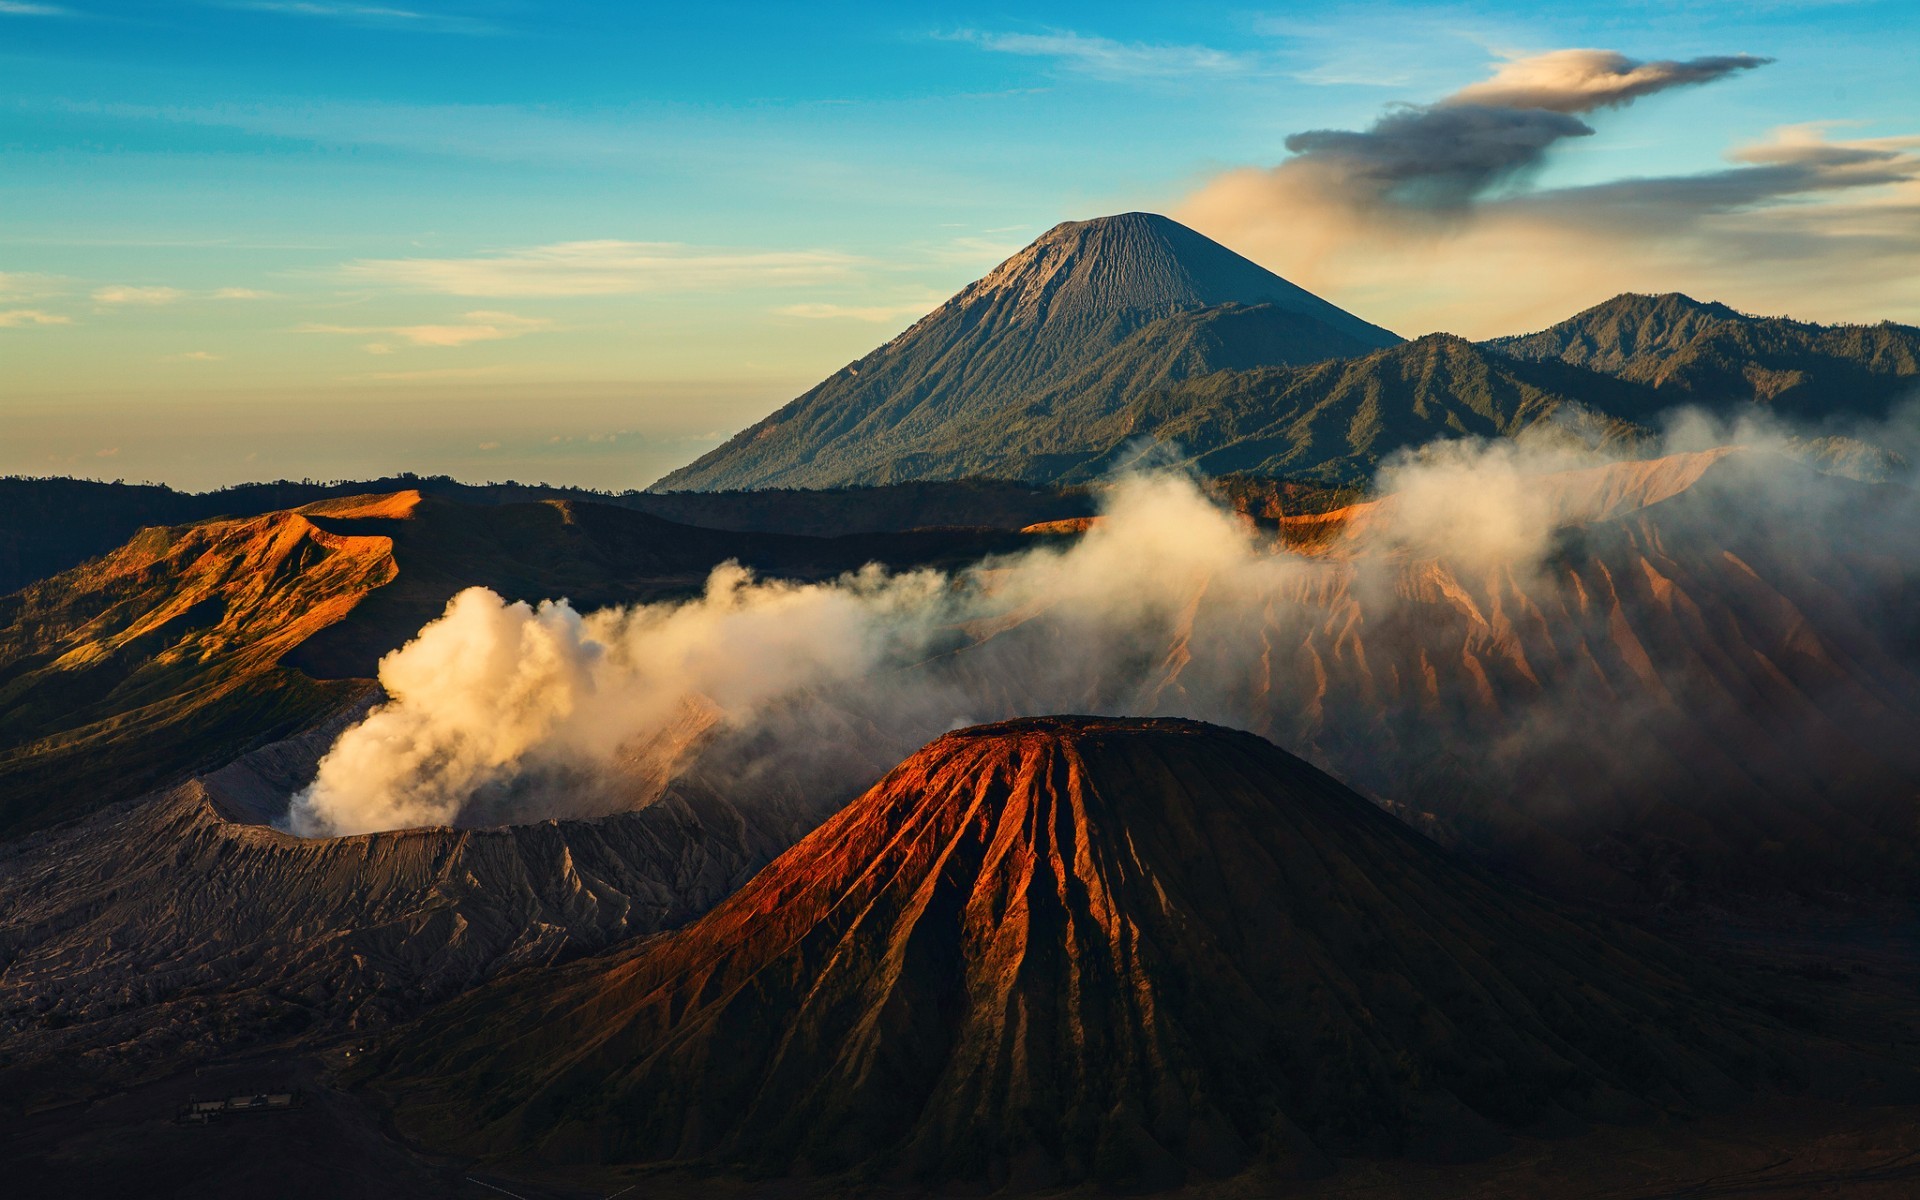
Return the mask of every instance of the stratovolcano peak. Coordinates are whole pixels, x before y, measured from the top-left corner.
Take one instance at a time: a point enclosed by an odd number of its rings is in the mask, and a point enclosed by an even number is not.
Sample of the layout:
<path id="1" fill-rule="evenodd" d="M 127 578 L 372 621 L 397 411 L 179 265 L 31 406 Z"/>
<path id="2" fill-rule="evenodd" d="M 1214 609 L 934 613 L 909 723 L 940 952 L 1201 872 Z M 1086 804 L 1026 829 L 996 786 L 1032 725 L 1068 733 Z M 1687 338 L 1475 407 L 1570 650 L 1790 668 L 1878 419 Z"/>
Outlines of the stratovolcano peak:
<path id="1" fill-rule="evenodd" d="M 1004 428 L 1017 409 L 1057 391 L 1075 393 L 1091 378 L 1122 393 L 1151 389 L 1212 371 L 1346 358 L 1400 343 L 1396 335 L 1358 318 L 1174 220 L 1153 213 L 1134 212 L 1056 225 L 892 339 L 706 455 L 655 483 L 655 490 L 842 486 L 913 478 L 1016 477 L 1012 464 L 976 460 L 955 448 L 978 440 L 964 431 L 978 421 Z"/>
<path id="2" fill-rule="evenodd" d="M 1226 304 L 1269 304 L 1318 321 L 1369 346 L 1392 344 L 1394 337 L 1170 218 L 1149 212 L 1133 212 L 1058 224 L 948 303 L 966 306 L 993 300 L 1011 319 L 1027 321 L 1107 316 L 1128 311 L 1158 315 Z"/>

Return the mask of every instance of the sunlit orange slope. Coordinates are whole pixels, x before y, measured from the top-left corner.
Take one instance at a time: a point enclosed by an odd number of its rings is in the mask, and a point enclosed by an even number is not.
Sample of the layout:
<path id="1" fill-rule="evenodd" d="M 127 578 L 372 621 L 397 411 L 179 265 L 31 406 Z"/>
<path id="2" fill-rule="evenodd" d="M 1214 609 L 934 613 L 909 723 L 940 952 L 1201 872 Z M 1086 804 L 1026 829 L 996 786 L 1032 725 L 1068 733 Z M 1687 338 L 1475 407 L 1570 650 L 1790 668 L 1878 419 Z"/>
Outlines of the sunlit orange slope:
<path id="1" fill-rule="evenodd" d="M 289 732 L 341 706 L 366 688 L 363 683 L 320 683 L 279 664 L 282 657 L 320 630 L 341 620 L 369 593 L 393 580 L 397 571 L 389 537 L 330 533 L 297 511 L 145 531 L 119 550 L 0 600 L 0 829 L 15 829 L 86 811 L 103 802 L 130 796 L 182 769 L 215 765 L 259 739 Z M 417 495 L 380 500 L 382 512 L 409 509 Z"/>

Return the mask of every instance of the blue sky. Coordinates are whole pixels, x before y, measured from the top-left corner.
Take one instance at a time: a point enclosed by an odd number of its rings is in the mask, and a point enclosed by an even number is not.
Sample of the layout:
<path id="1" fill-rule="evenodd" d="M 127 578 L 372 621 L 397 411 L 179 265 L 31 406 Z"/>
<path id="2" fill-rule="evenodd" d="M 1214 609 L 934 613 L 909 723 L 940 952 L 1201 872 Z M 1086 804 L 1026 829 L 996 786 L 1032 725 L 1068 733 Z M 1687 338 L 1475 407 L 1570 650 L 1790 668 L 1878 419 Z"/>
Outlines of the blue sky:
<path id="1" fill-rule="evenodd" d="M 1511 244 L 1502 224 L 1389 256 L 1376 236 L 1307 257 L 1261 225 L 1196 203 L 1223 174 L 1282 163 L 1289 133 L 1366 127 L 1391 103 L 1433 103 L 1524 55 L 1589 46 L 1648 60 L 1743 54 L 1776 59 L 1765 67 L 1592 115 L 1594 130 L 1503 187 L 1568 196 L 1582 185 L 1725 170 L 1727 153 L 1816 122 L 1819 142 L 1884 146 L 1920 131 L 1920 7 L 1907 3 L 1628 3 L 1541 12 L 1536 5 L 1043 5 L 1012 9 L 864 4 L 658 6 L 481 2 L 0 3 L 0 471 L 156 478 L 196 487 L 260 477 L 361 475 L 398 468 L 639 487 L 878 343 L 1056 221 L 1137 207 L 1214 217 L 1214 236 L 1402 333 L 1442 327 L 1477 335 L 1547 324 L 1641 276 L 1568 267 L 1538 287 L 1508 282 L 1560 259 L 1545 240 L 1521 263 L 1464 272 L 1438 258 L 1485 238 Z M 1908 273 L 1862 288 L 1838 288 L 1841 259 L 1807 250 L 1721 270 L 1727 237 L 1783 247 L 1791 240 L 1745 213 L 1716 213 L 1712 242 L 1690 223 L 1686 246 L 1623 255 L 1562 213 L 1552 235 L 1607 263 L 1645 263 L 1644 282 L 1822 319 L 1920 318 Z M 1806 205 L 1844 201 L 1850 230 L 1896 224 L 1907 210 L 1852 182 L 1789 201 L 1797 230 L 1829 218 Z"/>

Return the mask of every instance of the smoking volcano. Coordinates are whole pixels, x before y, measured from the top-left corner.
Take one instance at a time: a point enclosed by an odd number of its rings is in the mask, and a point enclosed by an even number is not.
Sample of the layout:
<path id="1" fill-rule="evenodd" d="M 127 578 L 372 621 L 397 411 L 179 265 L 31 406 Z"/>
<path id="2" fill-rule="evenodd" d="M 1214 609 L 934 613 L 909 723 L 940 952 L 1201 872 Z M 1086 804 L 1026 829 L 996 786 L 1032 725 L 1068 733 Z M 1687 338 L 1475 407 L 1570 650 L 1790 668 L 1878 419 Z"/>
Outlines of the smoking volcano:
<path id="1" fill-rule="evenodd" d="M 554 1162 L 694 1162 L 728 1169 L 1045 1186 L 1083 1180 L 1148 1187 L 1233 1174 L 1260 1158 L 1295 1171 L 1347 1152 L 1452 1157 L 1497 1151 L 1505 1129 L 1631 1117 L 1734 1097 L 1750 1082 L 1792 1067 L 1765 1023 L 1699 989 L 1681 958 L 1652 939 L 1577 921 L 1454 860 L 1328 776 L 1252 735 L 1183 720 L 1052 717 L 971 728 L 935 740 L 696 924 L 593 960 L 500 981 L 430 1016 L 396 1040 L 376 1085 L 395 1099 L 402 1128 L 438 1146 Z"/>
<path id="2" fill-rule="evenodd" d="M 1135 475 L 1107 488 L 1101 518 L 1076 539 L 1049 538 L 957 573 L 865 571 L 830 583 L 761 582 L 724 568 L 698 601 L 585 613 L 468 593 L 381 668 L 391 703 L 341 737 L 293 808 L 300 832 L 355 832 L 426 823 L 490 824 L 560 813 L 584 815 L 643 803 L 658 782 L 698 774 L 722 795 L 838 805 L 930 738 L 958 725 L 1054 712 L 1187 717 L 1250 730 L 1285 745 L 1441 834 L 1557 891 L 1630 903 L 1680 903 L 1704 893 L 1905 889 L 1913 876 L 1912 803 L 1920 768 L 1910 733 L 1920 702 L 1913 647 L 1914 492 L 1835 478 L 1759 448 L 1711 450 L 1556 470 L 1511 443 L 1450 443 L 1391 474 L 1389 495 L 1330 513 L 1281 518 L 1262 531 L 1179 475 Z M 714 736 L 660 739 L 660 729 L 710 720 Z"/>

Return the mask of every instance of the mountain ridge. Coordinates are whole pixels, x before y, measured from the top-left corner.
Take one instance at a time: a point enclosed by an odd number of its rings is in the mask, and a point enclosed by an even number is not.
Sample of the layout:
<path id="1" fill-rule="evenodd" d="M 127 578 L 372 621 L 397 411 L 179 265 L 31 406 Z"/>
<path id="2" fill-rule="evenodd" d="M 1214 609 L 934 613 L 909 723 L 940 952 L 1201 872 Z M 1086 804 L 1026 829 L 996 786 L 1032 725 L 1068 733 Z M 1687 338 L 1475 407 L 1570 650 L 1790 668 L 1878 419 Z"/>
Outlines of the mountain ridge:
<path id="1" fill-rule="evenodd" d="M 1013 530 L 1040 521 L 1087 515 L 1091 502 L 1084 493 L 994 480 L 916 481 L 893 485 L 798 492 L 788 489 L 719 493 L 614 492 L 512 481 L 469 484 L 447 477 L 405 473 L 373 479 L 327 482 L 279 480 L 193 493 L 159 484 L 134 484 L 62 477 L 0 477 L 0 596 L 114 551 L 145 528 L 171 527 L 218 519 L 244 519 L 337 498 L 414 491 L 428 498 L 478 506 L 560 500 L 636 510 L 681 525 L 743 533 L 775 533 L 818 537 L 965 526 Z"/>
<path id="2" fill-rule="evenodd" d="M 956 423 L 947 431 L 945 456 L 935 461 L 906 457 L 895 466 L 902 474 L 950 472 L 1087 484 L 1136 454 L 1143 439 L 1160 443 L 1163 455 L 1211 474 L 1240 473 L 1339 485 L 1368 484 L 1381 460 L 1398 450 L 1446 437 L 1509 437 L 1551 421 L 1582 443 L 1613 443 L 1641 437 L 1664 405 L 1646 386 L 1553 361 L 1534 362 L 1506 357 L 1451 334 L 1431 334 L 1357 357 L 1296 366 L 1258 366 L 1147 381 L 1106 376 L 1100 363 L 1058 387 L 1007 410 Z M 1134 335 L 1141 342 L 1163 327 L 1156 324 Z M 1194 317 L 1203 322 L 1224 319 L 1212 311 Z"/>
<path id="3" fill-rule="evenodd" d="M 1751 404 L 1796 421 L 1823 422 L 1836 418 L 1877 420 L 1886 416 L 1892 403 L 1920 386 L 1920 328 L 1892 323 L 1825 325 L 1786 318 L 1746 315 L 1723 304 L 1699 301 L 1678 292 L 1653 295 L 1624 293 L 1536 333 L 1491 339 L 1482 345 L 1519 359 L 1556 360 L 1601 371 L 1650 387 L 1672 406 L 1691 403 L 1719 409 Z"/>
<path id="4" fill-rule="evenodd" d="M 1693 405 L 1737 416 L 1751 404 L 1812 431 L 1807 449 L 1861 478 L 1888 478 L 1905 459 L 1859 426 L 1884 419 L 1901 396 L 1920 386 L 1920 329 L 1896 324 L 1829 326 L 1749 314 L 1679 294 L 1621 294 L 1542 331 L 1476 342 L 1439 332 L 1410 341 L 1330 338 L 1327 314 L 1272 295 L 1294 286 L 1203 286 L 1172 271 L 1104 269 L 1107 237 L 1072 237 L 1072 251 L 1054 255 L 1047 243 L 1064 225 L 956 296 L 903 334 L 690 465 L 656 482 L 653 489 L 839 485 L 988 477 L 1042 486 L 1084 483 L 1134 454 L 1141 438 L 1158 442 L 1202 470 L 1263 474 L 1341 485 L 1365 482 L 1386 454 L 1439 437 L 1508 437 L 1551 420 L 1586 444 L 1646 439 L 1672 409 Z M 996 320 L 991 336 L 948 328 L 955 321 L 984 327 Z M 1235 279 L 1260 269 L 1229 255 Z"/>

